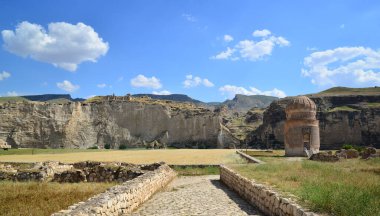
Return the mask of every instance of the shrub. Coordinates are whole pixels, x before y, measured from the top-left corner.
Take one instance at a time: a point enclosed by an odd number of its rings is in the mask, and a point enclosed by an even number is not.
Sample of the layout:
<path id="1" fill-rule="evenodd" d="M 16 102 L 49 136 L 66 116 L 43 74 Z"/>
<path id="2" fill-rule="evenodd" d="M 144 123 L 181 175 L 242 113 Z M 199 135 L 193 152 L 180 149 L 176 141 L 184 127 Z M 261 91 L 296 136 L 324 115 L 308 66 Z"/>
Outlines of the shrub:
<path id="1" fill-rule="evenodd" d="M 347 149 L 345 150 L 352 149 L 353 149 L 353 146 L 348 144 L 344 144 L 346 145 L 343 145 L 342 149 Z"/>
<path id="2" fill-rule="evenodd" d="M 119 147 L 120 151 L 121 150 L 127 149 L 127 145 L 125 144 L 121 144 Z"/>
<path id="3" fill-rule="evenodd" d="M 95 145 L 95 146 L 88 147 L 88 149 L 99 149 L 99 147 Z"/>
<path id="4" fill-rule="evenodd" d="M 111 147 L 111 145 L 109 144 L 105 144 L 104 147 L 106 149 L 110 149 Z"/>

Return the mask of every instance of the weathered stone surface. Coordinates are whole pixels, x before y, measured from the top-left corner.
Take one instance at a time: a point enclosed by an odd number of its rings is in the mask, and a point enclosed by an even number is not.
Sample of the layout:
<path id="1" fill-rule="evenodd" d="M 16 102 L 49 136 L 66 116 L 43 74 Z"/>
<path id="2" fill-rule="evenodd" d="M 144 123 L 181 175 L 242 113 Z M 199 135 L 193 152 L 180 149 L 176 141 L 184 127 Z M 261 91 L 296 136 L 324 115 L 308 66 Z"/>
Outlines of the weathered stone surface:
<path id="1" fill-rule="evenodd" d="M 367 159 L 371 157 L 371 155 L 376 155 L 377 152 L 375 148 L 371 147 L 368 147 L 364 149 L 361 156 L 363 160 L 364 159 Z"/>
<path id="2" fill-rule="evenodd" d="M 333 155 L 325 152 L 318 152 L 320 153 L 313 154 L 310 158 L 310 160 L 318 161 L 329 162 L 334 162 L 339 161 L 339 157 L 337 155 Z"/>
<path id="3" fill-rule="evenodd" d="M 353 149 L 342 149 L 338 151 L 337 150 L 336 154 L 338 157 L 347 158 L 345 159 L 358 158 L 359 156 L 359 152 L 357 150 Z"/>
<path id="4" fill-rule="evenodd" d="M 219 114 L 204 108 L 189 104 L 180 104 L 168 101 L 154 101 L 147 99 L 140 101 L 119 100 L 115 97 L 110 99 L 92 103 L 78 102 L 72 102 L 60 104 L 35 102 L 0 103 L 0 137 L 13 147 L 64 148 L 86 148 L 94 146 L 102 147 L 107 143 L 113 148 L 117 148 L 122 144 L 131 147 L 145 147 L 146 143 L 157 142 L 163 146 L 187 147 L 194 148 L 200 147 L 209 148 L 215 148 L 234 147 L 238 142 L 230 143 L 231 136 L 228 130 L 222 126 L 221 118 Z"/>

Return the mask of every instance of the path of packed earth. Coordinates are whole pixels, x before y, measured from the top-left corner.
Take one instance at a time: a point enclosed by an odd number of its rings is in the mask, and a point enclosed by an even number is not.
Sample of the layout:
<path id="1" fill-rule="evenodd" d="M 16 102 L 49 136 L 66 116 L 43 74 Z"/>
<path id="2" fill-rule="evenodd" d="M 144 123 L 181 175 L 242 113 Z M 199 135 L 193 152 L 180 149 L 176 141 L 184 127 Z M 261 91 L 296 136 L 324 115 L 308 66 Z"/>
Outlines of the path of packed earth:
<path id="1" fill-rule="evenodd" d="M 232 215 L 236 216 L 245 215 L 262 215 L 259 211 L 250 205 L 242 199 L 235 193 L 229 189 L 219 181 L 219 176 L 213 175 L 211 176 L 202 176 L 180 177 L 177 178 L 162 191 L 156 194 L 149 200 L 130 215 L 135 216 L 142 215 L 146 216 L 149 215 L 156 216 L 179 215 L 183 216 L 188 215 Z"/>

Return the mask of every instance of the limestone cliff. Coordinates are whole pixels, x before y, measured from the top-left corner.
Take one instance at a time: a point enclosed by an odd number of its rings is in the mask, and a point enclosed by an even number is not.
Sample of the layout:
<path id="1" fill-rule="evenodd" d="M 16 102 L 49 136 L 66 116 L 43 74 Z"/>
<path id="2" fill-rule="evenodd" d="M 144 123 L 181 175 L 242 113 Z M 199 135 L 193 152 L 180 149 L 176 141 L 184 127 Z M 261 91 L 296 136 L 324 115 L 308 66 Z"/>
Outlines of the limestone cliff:
<path id="1" fill-rule="evenodd" d="M 231 142 L 230 134 L 221 123 L 221 118 L 218 113 L 190 104 L 167 101 L 159 101 L 150 99 L 132 100 L 127 100 L 123 97 L 115 97 L 109 98 L 105 97 L 95 101 L 58 103 L 28 102 L 9 102 L 0 104 L 0 138 L 5 140 L 14 147 L 57 148 L 86 148 L 97 145 L 101 147 L 108 143 L 113 148 L 117 148 L 123 144 L 129 147 L 144 147 L 153 141 L 163 146 L 199 148 L 222 148 L 233 147 L 238 143 Z M 224 140 L 228 140 L 227 144 Z"/>
<path id="2" fill-rule="evenodd" d="M 380 95 L 340 95 L 338 96 L 308 95 L 316 103 L 318 111 L 316 116 L 319 121 L 321 144 L 321 149 L 334 149 L 339 148 L 346 144 L 370 146 L 371 145 L 380 149 Z M 289 98 L 285 98 L 278 101 L 273 102 L 264 113 L 263 124 L 255 131 L 250 134 L 249 139 L 251 145 L 258 147 L 272 147 L 283 148 L 284 138 L 283 130 L 286 117 L 284 111 Z"/>

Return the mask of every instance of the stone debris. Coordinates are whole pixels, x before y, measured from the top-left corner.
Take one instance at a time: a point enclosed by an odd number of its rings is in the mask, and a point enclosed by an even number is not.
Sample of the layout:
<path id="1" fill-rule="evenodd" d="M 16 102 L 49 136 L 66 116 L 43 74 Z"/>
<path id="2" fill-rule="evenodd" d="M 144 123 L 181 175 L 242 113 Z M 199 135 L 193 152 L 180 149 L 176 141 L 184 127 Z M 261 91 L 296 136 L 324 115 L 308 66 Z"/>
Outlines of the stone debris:
<path id="1" fill-rule="evenodd" d="M 359 157 L 359 152 L 357 150 L 353 149 L 342 149 L 338 151 L 337 150 L 336 155 L 339 157 L 348 159 L 357 158 Z"/>
<path id="2" fill-rule="evenodd" d="M 331 153 L 324 152 L 320 152 L 316 154 L 314 154 L 308 159 L 316 161 L 330 162 L 334 162 L 339 161 L 339 157 L 336 155 L 331 154 Z"/>

